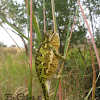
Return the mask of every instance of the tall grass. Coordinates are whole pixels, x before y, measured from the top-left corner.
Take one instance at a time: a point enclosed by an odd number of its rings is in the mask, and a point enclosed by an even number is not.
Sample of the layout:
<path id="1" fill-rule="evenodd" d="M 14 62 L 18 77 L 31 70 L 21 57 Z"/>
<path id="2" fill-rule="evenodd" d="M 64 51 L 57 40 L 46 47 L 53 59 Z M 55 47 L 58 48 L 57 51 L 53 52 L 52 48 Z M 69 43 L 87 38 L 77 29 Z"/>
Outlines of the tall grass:
<path id="1" fill-rule="evenodd" d="M 16 96 L 20 93 L 23 93 L 26 98 L 28 95 L 28 72 L 29 66 L 28 68 L 27 63 L 24 58 L 22 54 L 20 53 L 22 52 L 17 52 L 18 47 L 17 49 L 2 48 L 1 50 L 0 48 L 0 61 L 3 61 L 1 62 L 0 63 L 0 100 L 4 100 L 6 99 L 5 96 L 6 98 L 5 94 L 12 94 L 12 97 L 18 97 Z M 33 95 L 31 96 L 35 96 L 36 99 L 40 97 L 38 96 L 43 96 L 42 91 L 42 89 L 38 80 L 35 69 L 34 57 L 33 56 L 32 71 L 33 72 L 32 75 L 33 76 L 32 83 L 33 87 L 32 92 Z M 2 60 L 3 57 L 1 57 L 1 52 L 4 57 L 4 60 L 3 58 Z"/>
<path id="2" fill-rule="evenodd" d="M 86 53 L 85 57 L 86 61 L 86 76 L 84 76 L 85 74 L 84 59 L 83 61 L 81 54 L 80 56 L 78 49 L 76 48 L 78 47 L 69 49 L 67 56 L 68 59 L 66 64 L 63 70 L 62 75 L 61 81 L 62 91 L 63 100 L 84 100 L 86 93 L 88 93 L 89 89 L 91 88 L 92 82 L 92 76 L 91 57 L 90 53 L 89 46 L 86 46 Z M 13 49 L 0 49 L 0 55 L 2 52 L 2 54 L 0 58 L 0 95 L 0 100 L 4 100 L 5 99 L 4 95 L 8 93 L 13 95 L 13 97 L 16 97 L 19 93 L 23 93 L 25 97 L 28 95 L 28 68 L 27 63 L 24 58 L 22 54 Z M 33 74 L 32 75 L 33 77 L 32 82 L 33 87 L 32 92 L 33 96 L 35 96 L 36 100 L 39 96 L 43 97 L 43 95 L 41 87 L 39 82 L 35 71 L 34 60 L 34 55 L 33 57 L 33 63 L 32 70 Z M 50 95 L 50 100 L 52 99 L 54 95 L 55 87 L 57 80 L 55 80 L 53 79 L 51 84 Z M 55 100 L 58 100 L 59 98 L 59 93 L 57 90 L 57 94 Z M 84 54 L 84 50 L 81 50 L 82 54 Z M 94 61 L 96 61 L 96 57 L 94 57 Z M 93 55 L 95 55 L 94 51 L 93 50 Z M 99 69 L 96 69 L 96 73 L 98 70 Z M 89 97 L 90 99 L 91 100 L 91 97 Z M 3 58 L 4 55 L 4 60 Z M 85 77 L 85 81 L 84 79 Z M 96 66 L 96 63 L 95 64 Z"/>
<path id="3" fill-rule="evenodd" d="M 22 92 L 26 94 L 27 92 L 27 81 L 28 83 L 27 79 L 28 75 L 27 74 L 28 71 L 27 64 L 22 54 L 20 53 L 21 54 L 17 53 L 17 51 L 12 49 L 10 50 L 4 50 L 0 51 L 4 54 L 5 57 L 4 62 L 0 64 L 1 65 L 0 68 L 0 98 L 2 98 L 1 100 L 5 99 L 4 98 L 4 95 L 7 94 L 13 94 L 15 96 L 20 92 Z"/>
<path id="4" fill-rule="evenodd" d="M 92 76 L 91 73 L 91 60 L 90 53 L 87 49 L 87 51 L 84 56 L 84 58 L 87 58 L 85 63 L 84 63 L 84 59 L 82 58 L 83 50 L 81 50 L 81 54 L 79 54 L 79 52 L 77 48 L 76 47 L 71 49 L 70 49 L 67 54 L 67 59 L 68 57 L 67 64 L 65 61 L 62 65 L 61 74 L 62 72 L 62 77 L 61 81 L 62 87 L 62 94 L 63 100 L 83 100 L 88 98 L 90 94 L 92 90 L 92 87 L 90 91 L 89 90 L 90 86 L 91 88 L 92 82 L 88 80 L 90 80 Z M 28 69 L 27 64 L 22 54 L 17 52 L 17 51 L 12 49 L 11 51 L 2 49 L 0 51 L 0 55 L 3 57 L 0 57 L 0 95 L 0 99 L 2 100 L 5 98 L 5 94 L 12 94 L 12 97 L 16 97 L 19 93 L 23 93 L 26 98 L 27 98 L 28 92 Z M 33 56 L 33 66 L 32 70 L 33 74 L 32 73 L 33 78 L 32 81 L 34 88 L 33 86 L 32 93 L 34 97 L 37 98 L 40 96 L 42 97 L 43 96 L 41 87 L 38 81 L 37 76 L 35 71 L 34 58 Z M 58 79 L 56 90 L 54 93 L 56 82 L 54 79 L 51 85 L 50 98 L 50 99 L 52 98 L 58 100 L 59 93 L 57 90 L 59 82 L 59 80 Z M 34 16 L 34 14 L 32 11 L 33 18 L 33 22 L 32 20 L 33 26 L 33 27 L 37 35 L 38 44 L 40 44 L 41 38 L 39 29 L 37 25 L 36 20 Z M 54 27 L 54 31 L 58 32 L 57 31 L 57 28 L 55 15 L 54 0 L 50 0 L 52 1 L 52 10 L 54 22 L 53 21 Z M 26 39 L 28 40 L 30 40 L 26 37 L 1 16 L 0 17 L 3 21 L 4 21 L 14 29 Z M 66 40 L 66 44 L 64 52 L 64 56 L 65 54 L 67 49 L 68 50 L 68 36 Z M 33 43 L 33 45 L 37 48 L 39 47 Z M 85 97 L 85 96 L 88 92 L 88 94 L 86 98 Z M 98 64 L 100 65 L 99 60 L 97 59 L 98 60 Z M 96 56 L 98 56 L 98 54 L 97 52 Z M 65 67 L 63 67 L 64 65 L 65 62 Z M 30 15 L 30 13 L 27 14 Z M 85 66 L 87 67 L 85 68 L 84 66 Z M 96 57 L 94 58 L 96 59 Z M 83 65 L 85 64 L 87 65 Z M 57 96 L 56 94 L 57 92 Z M 53 96 L 54 94 L 54 98 Z M 90 99 L 91 100 L 91 96 Z M 75 17 L 76 19 L 76 16 Z M 70 27 L 70 24 L 69 25 Z M 63 69 L 65 70 L 62 70 Z"/>
<path id="5" fill-rule="evenodd" d="M 27 66 L 26 60 L 25 62 L 24 58 L 22 54 L 19 55 L 17 52 L 17 51 L 10 49 L 12 50 L 4 50 L 0 51 L 1 52 L 3 53 L 5 57 L 4 62 L 0 64 L 1 65 L 0 68 L 0 96 L 1 100 L 5 99 L 4 98 L 4 95 L 7 94 L 14 94 L 15 91 L 19 88 L 22 88 L 20 89 L 18 90 L 20 91 L 17 91 L 15 95 L 19 93 L 17 92 L 20 92 L 24 89 L 26 89 L 26 90 L 22 92 L 26 93 L 27 88 L 27 69 L 26 64 Z M 23 79 L 24 77 L 24 81 Z"/>

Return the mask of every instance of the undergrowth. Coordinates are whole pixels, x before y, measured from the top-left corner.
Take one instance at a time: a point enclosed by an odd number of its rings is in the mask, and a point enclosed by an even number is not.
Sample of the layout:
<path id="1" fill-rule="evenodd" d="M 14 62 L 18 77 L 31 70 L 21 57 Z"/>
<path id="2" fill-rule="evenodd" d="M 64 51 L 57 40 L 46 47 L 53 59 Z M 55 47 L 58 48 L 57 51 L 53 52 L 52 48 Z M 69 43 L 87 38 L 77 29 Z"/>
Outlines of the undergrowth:
<path id="1" fill-rule="evenodd" d="M 61 100 L 84 100 L 85 97 L 92 85 L 92 69 L 90 53 L 89 49 L 87 48 L 85 53 L 85 59 L 86 63 L 84 63 L 84 58 L 83 60 L 82 55 L 84 56 L 84 49 L 81 49 L 81 54 L 79 53 L 79 49 L 75 47 L 75 48 L 70 49 L 67 56 L 67 62 L 65 63 L 63 72 L 61 80 L 62 90 L 62 95 L 63 99 Z M 0 100 L 5 100 L 5 94 L 12 94 L 12 97 L 16 98 L 20 93 L 24 94 L 24 98 L 27 98 L 28 92 L 28 67 L 29 67 L 22 54 L 17 52 L 17 51 L 12 49 L 10 50 L 4 50 L 3 48 L 1 49 L 0 50 L 0 87 Z M 44 97 L 43 96 L 42 90 L 37 77 L 34 64 L 35 64 L 34 59 L 34 55 L 33 57 L 33 61 L 32 78 L 33 76 L 32 83 L 33 87 L 32 88 L 33 96 L 35 96 L 36 100 L 40 97 Z M 50 98 L 53 98 L 55 88 L 57 80 L 54 80 L 54 78 L 51 84 L 50 94 Z M 57 93 L 56 100 L 58 100 L 59 96 L 58 91 Z M 93 51 L 94 57 L 94 59 L 96 63 L 96 60 L 95 53 Z M 96 71 L 98 72 L 98 70 L 96 67 Z M 94 64 L 97 66 L 97 63 Z M 90 95 L 90 100 L 91 100 L 91 96 Z M 97 94 L 98 95 L 99 91 Z M 86 69 L 85 67 L 86 65 Z M 98 91 L 97 89 L 96 91 Z"/>

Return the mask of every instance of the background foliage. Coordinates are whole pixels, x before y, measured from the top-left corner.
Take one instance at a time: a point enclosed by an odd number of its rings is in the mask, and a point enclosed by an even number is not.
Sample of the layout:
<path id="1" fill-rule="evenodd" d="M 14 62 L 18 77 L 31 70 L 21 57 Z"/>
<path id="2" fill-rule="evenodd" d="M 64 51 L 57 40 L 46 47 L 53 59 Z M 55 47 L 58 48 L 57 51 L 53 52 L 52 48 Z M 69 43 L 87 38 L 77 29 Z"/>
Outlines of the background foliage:
<path id="1" fill-rule="evenodd" d="M 68 60 L 65 64 L 64 67 L 62 78 L 62 92 L 63 100 L 83 100 L 88 92 L 92 85 L 92 70 L 91 57 L 88 42 L 86 38 L 87 41 L 85 45 L 85 36 L 87 37 L 87 30 L 82 14 L 79 8 L 79 11 L 77 15 L 76 21 L 73 32 L 69 49 L 67 56 Z M 15 95 L 19 93 L 21 91 L 27 95 L 27 70 L 27 65 L 24 61 L 22 55 L 18 55 L 16 51 L 17 50 L 11 51 L 2 49 L 3 43 L 0 43 L 0 48 L 1 46 L 0 53 L 1 57 L 0 58 L 0 84 L 0 91 L 1 89 L 0 98 L 4 98 L 4 94 L 11 91 L 11 93 L 15 94 Z M 75 15 L 77 5 L 77 1 L 75 0 L 60 0 L 58 3 L 58 0 L 55 0 L 55 7 L 56 15 L 57 27 L 60 38 L 60 53 L 63 54 L 66 36 L 67 34 L 68 27 L 70 15 L 71 12 L 71 27 L 73 22 Z M 27 15 L 24 1 L 19 3 L 15 0 L 1 0 L 0 5 L 0 15 L 1 15 L 19 30 L 24 34 L 26 33 L 25 29 L 30 27 L 27 24 Z M 100 54 L 100 25 L 99 21 L 100 15 L 100 1 L 98 0 L 82 0 L 81 2 L 83 6 L 86 16 L 90 24 L 98 49 L 98 50 Z M 39 27 L 41 34 L 42 37 L 44 33 L 43 30 L 43 26 L 44 22 L 43 21 L 43 1 L 41 0 L 33 0 L 33 10 L 35 15 L 38 19 Z M 50 0 L 46 0 L 45 6 L 46 14 L 46 30 L 50 30 L 53 29 L 53 24 L 52 11 L 51 4 Z M 36 97 L 40 94 L 42 94 L 42 90 L 40 88 L 40 87 L 34 90 L 33 89 L 33 93 Z M 54 93 L 53 93 L 55 86 L 56 82 L 57 81 L 53 80 L 50 93 L 50 97 L 52 98 Z M 35 72 L 36 71 L 32 71 L 34 72 L 33 76 L 34 76 L 33 83 L 33 87 L 34 89 L 34 85 L 39 85 Z M 96 72 L 98 75 L 98 67 L 94 51 L 93 50 L 94 61 L 95 59 Z M 96 88 L 96 96 L 99 100 L 100 98 L 100 92 L 99 88 Z M 34 41 L 37 45 L 37 42 L 34 29 L 33 30 L 33 43 Z M 0 24 L 4 24 L 6 22 L 4 22 L 0 20 Z M 97 87 L 100 86 L 99 81 L 97 83 Z M 24 41 L 22 42 L 26 45 L 28 44 Z M 33 52 L 35 55 L 35 48 Z M 56 99 L 58 100 L 58 93 Z M 15 32 L 14 32 L 14 34 L 19 34 Z M 38 93 L 36 92 L 40 90 L 40 92 Z M 9 87 L 10 82 L 12 83 Z M 35 70 L 34 67 L 33 65 L 33 69 Z M 91 100 L 91 96 L 90 95 L 90 100 Z M 25 86 L 22 88 L 20 87 Z M 25 38 L 20 37 L 24 39 Z M 28 21 L 30 20 L 29 18 Z M 3 57 L 4 59 L 1 58 Z M 25 88 L 26 90 L 23 89 Z"/>

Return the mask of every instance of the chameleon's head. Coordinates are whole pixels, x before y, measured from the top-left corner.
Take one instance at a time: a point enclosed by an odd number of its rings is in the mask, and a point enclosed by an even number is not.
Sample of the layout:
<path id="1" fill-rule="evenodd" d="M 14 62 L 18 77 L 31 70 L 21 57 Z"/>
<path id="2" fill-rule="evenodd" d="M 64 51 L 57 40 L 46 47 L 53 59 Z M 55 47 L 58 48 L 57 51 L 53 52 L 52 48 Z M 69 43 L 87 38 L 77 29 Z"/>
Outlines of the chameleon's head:
<path id="1" fill-rule="evenodd" d="M 59 34 L 55 32 L 53 34 L 53 30 L 48 30 L 50 31 L 47 31 L 44 35 L 42 42 L 46 43 L 44 42 L 50 42 L 56 49 L 57 50 L 58 49 L 60 45 Z"/>
<path id="2" fill-rule="evenodd" d="M 45 34 L 44 32 L 44 36 L 42 42 L 49 42 L 50 40 L 50 38 L 53 32 L 53 30 L 51 30 L 47 31 Z"/>
<path id="3" fill-rule="evenodd" d="M 52 36 L 53 30 L 50 30 L 46 32 L 45 35 L 47 38 L 50 38 L 51 34 Z"/>

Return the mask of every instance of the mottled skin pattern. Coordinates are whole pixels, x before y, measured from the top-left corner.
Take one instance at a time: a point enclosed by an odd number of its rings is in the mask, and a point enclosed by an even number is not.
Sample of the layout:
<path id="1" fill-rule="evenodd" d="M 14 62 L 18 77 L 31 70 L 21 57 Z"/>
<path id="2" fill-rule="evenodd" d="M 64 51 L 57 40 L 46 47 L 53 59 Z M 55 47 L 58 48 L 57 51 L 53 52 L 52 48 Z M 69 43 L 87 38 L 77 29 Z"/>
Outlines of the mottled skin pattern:
<path id="1" fill-rule="evenodd" d="M 42 87 L 45 100 L 49 100 L 49 96 L 48 94 L 50 86 L 48 85 L 51 85 L 47 83 L 51 82 L 52 77 L 53 77 L 58 65 L 59 59 L 60 57 L 60 59 L 64 59 L 62 56 L 58 55 L 57 50 L 58 52 L 59 45 L 60 47 L 59 37 L 58 33 L 56 33 L 52 36 L 51 40 L 50 38 L 52 34 L 52 31 L 51 30 L 45 33 L 42 41 L 40 46 L 39 47 L 39 48 L 36 55 L 35 64 L 37 75 L 41 84 Z"/>

